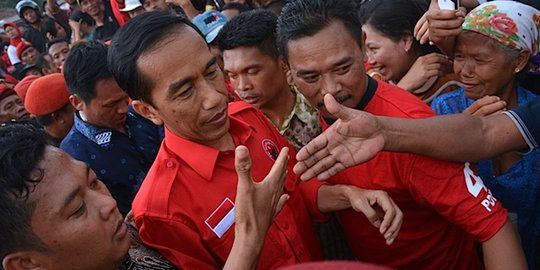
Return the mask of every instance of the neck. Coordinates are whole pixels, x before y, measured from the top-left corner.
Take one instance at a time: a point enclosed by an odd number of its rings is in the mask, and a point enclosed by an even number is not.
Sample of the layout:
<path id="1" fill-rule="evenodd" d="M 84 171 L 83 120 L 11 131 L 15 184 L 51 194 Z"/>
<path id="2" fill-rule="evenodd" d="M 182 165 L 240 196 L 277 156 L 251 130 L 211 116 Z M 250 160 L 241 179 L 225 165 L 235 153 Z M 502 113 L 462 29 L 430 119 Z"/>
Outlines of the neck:
<path id="1" fill-rule="evenodd" d="M 272 102 L 267 104 L 263 107 L 259 108 L 276 127 L 280 128 L 284 121 L 290 114 L 294 108 L 296 98 L 293 92 L 291 92 L 288 85 L 285 85 L 283 90 L 280 92 L 284 94 L 282 94 L 277 96 Z"/>
<path id="2" fill-rule="evenodd" d="M 235 146 L 234 141 L 230 132 L 227 132 L 225 135 L 218 140 L 217 141 L 205 143 L 208 146 L 218 149 L 218 150 L 223 151 L 234 150 Z"/>
<path id="3" fill-rule="evenodd" d="M 119 127 L 110 128 L 112 127 L 105 127 L 114 131 L 119 132 L 126 135 L 128 134 L 126 129 L 124 125 L 123 125 Z M 79 111 L 79 115 L 81 119 L 89 124 L 100 127 L 102 126 L 97 125 L 94 123 L 88 121 L 86 116 L 85 115 L 83 111 Z"/>
<path id="4" fill-rule="evenodd" d="M 507 105 L 506 109 L 510 109 L 514 108 L 518 106 L 517 95 L 517 86 L 516 86 L 514 81 L 513 81 L 507 86 L 505 91 L 502 91 L 502 93 L 497 95 L 500 99 L 505 101 Z"/>
<path id="5" fill-rule="evenodd" d="M 104 23 L 104 17 L 103 13 L 101 13 L 99 14 L 91 17 L 94 19 L 94 20 L 96 24 L 94 25 L 98 26 L 102 26 Z"/>

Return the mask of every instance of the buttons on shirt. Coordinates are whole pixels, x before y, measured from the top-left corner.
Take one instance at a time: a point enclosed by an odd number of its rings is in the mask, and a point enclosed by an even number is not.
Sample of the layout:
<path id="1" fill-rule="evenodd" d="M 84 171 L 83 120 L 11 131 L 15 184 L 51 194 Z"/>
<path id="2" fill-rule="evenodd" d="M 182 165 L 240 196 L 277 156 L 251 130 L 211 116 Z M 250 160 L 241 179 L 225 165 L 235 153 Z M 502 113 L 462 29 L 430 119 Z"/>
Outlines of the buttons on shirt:
<path id="1" fill-rule="evenodd" d="M 165 167 L 171 169 L 176 167 L 176 163 L 177 163 L 174 159 L 170 159 L 165 162 Z"/>

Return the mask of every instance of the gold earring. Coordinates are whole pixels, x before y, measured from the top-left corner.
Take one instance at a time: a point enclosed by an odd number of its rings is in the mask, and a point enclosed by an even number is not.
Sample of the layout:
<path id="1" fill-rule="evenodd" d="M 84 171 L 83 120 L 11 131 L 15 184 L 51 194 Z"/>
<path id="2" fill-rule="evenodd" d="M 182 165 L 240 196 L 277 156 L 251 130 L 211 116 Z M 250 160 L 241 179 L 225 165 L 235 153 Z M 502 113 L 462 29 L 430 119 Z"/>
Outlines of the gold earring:
<path id="1" fill-rule="evenodd" d="M 517 67 L 515 70 L 515 73 L 519 73 L 520 71 L 519 67 L 518 69 Z"/>

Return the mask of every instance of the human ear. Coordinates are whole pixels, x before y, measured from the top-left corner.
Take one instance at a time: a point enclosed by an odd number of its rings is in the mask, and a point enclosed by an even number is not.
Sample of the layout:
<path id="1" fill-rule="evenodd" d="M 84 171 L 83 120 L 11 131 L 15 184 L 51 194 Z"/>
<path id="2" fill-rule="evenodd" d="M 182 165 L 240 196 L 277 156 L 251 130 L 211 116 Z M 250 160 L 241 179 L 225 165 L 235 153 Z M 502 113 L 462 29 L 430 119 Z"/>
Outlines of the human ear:
<path id="1" fill-rule="evenodd" d="M 84 109 L 84 101 L 79 97 L 75 94 L 71 95 L 70 94 L 69 100 L 72 105 L 76 110 L 81 111 Z"/>
<path id="2" fill-rule="evenodd" d="M 515 61 L 515 65 L 516 65 L 515 69 L 517 72 L 515 73 L 517 73 L 523 70 L 527 65 L 529 61 L 530 57 L 530 51 L 526 50 L 521 50 L 516 60 Z"/>
<path id="3" fill-rule="evenodd" d="M 413 46 L 414 40 L 412 36 L 410 35 L 406 35 L 402 38 L 401 42 L 404 49 L 407 53 L 411 51 Z"/>
<path id="4" fill-rule="evenodd" d="M 24 251 L 20 251 L 9 254 L 5 256 L 2 262 L 2 268 L 6 270 L 47 270 L 47 268 L 43 266 L 39 263 L 39 256 L 34 252 Z"/>
<path id="5" fill-rule="evenodd" d="M 143 101 L 139 100 L 134 100 L 133 99 L 132 104 L 133 107 L 136 112 L 152 122 L 157 125 L 161 125 L 164 123 L 163 122 L 159 113 L 153 106 Z"/>

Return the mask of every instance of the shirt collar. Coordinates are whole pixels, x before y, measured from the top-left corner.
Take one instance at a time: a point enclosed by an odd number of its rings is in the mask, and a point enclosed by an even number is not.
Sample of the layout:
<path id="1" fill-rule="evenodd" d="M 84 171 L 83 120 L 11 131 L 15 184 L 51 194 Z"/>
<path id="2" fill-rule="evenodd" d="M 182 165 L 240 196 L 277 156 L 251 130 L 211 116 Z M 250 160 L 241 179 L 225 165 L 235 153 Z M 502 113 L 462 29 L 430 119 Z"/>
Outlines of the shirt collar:
<path id="1" fill-rule="evenodd" d="M 115 131 L 111 129 L 103 127 L 96 126 L 82 120 L 78 111 L 76 110 L 74 120 L 74 127 L 84 136 L 89 140 L 95 143 L 99 146 L 105 148 L 109 148 L 112 136 Z M 131 106 L 128 111 L 125 123 L 126 130 L 129 138 L 130 134 L 129 125 L 133 113 Z"/>
<path id="2" fill-rule="evenodd" d="M 299 120 L 305 124 L 309 123 L 309 121 L 314 117 L 312 116 L 317 114 L 317 111 L 298 90 L 295 85 L 289 85 L 290 91 L 294 93 L 295 97 L 295 104 L 293 109 L 290 114 L 285 120 L 282 125 L 279 129 L 281 133 L 289 127 L 290 122 L 295 115 Z"/>
<path id="3" fill-rule="evenodd" d="M 203 178 L 208 181 L 212 181 L 215 166 L 219 155 L 222 151 L 215 148 L 185 139 L 175 134 L 166 127 L 165 128 L 165 145 L 167 149 L 179 158 L 186 162 L 188 166 L 189 166 Z M 233 138 L 235 145 L 245 144 L 245 143 L 251 135 L 255 128 L 247 123 L 233 116 L 229 115 L 230 123 L 229 131 Z"/>

